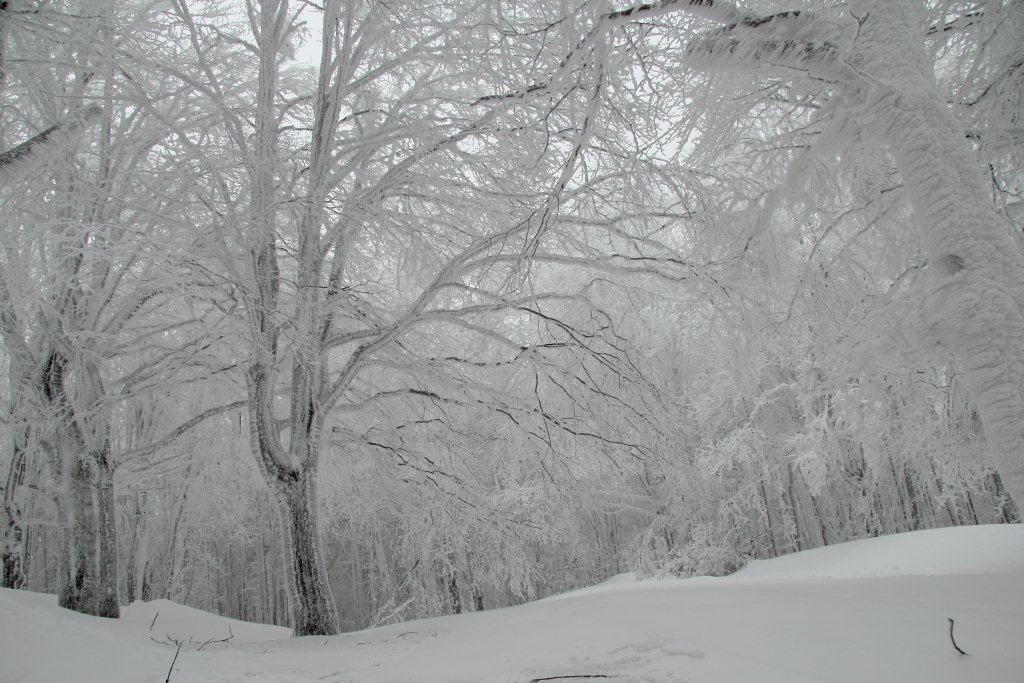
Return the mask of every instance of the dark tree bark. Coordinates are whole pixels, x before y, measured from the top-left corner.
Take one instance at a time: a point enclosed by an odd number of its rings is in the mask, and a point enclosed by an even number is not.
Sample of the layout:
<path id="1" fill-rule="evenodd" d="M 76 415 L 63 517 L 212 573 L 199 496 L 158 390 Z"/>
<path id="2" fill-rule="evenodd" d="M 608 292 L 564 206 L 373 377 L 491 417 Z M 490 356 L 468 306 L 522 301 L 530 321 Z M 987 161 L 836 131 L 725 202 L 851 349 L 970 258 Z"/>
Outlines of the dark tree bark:
<path id="1" fill-rule="evenodd" d="M 295 636 L 314 635 L 332 635 L 339 632 L 337 609 L 327 577 L 326 565 L 320 538 L 316 505 L 315 476 L 310 471 L 305 471 L 288 480 L 281 480 L 279 484 L 282 512 L 288 532 L 286 536 L 286 557 L 289 563 L 290 583 L 293 589 L 293 628 Z"/>
<path id="2" fill-rule="evenodd" d="M 112 618 L 119 618 L 118 573 L 118 564 L 115 499 L 113 485 L 113 469 L 108 452 L 97 457 L 97 506 L 99 545 L 98 557 L 99 569 L 99 584 L 97 592 L 97 615 Z"/>
<path id="3" fill-rule="evenodd" d="M 66 491 L 57 495 L 58 509 L 64 522 L 66 541 L 57 602 L 63 607 L 87 614 L 112 618 L 119 618 L 116 533 L 114 519 L 113 475 L 108 439 L 104 430 L 97 450 L 89 450 L 73 405 L 66 391 L 69 363 L 60 352 L 52 351 L 44 367 L 43 392 L 49 402 L 55 443 L 54 470 L 66 483 Z M 84 393 L 98 386 L 90 368 L 80 367 L 78 380 Z M 99 397 L 89 395 L 86 405 L 99 405 Z"/>
<path id="4" fill-rule="evenodd" d="M 447 587 L 451 601 L 453 614 L 461 614 L 463 610 L 461 595 L 455 571 L 451 571 L 448 575 L 447 580 Z"/>
<path id="5" fill-rule="evenodd" d="M 16 491 L 23 481 L 26 467 L 26 453 L 19 433 L 13 439 L 14 445 L 13 456 L 4 492 L 3 511 L 5 515 L 2 556 L 2 577 L 0 577 L 0 586 L 7 588 L 24 588 L 25 578 L 22 567 L 24 552 L 24 531 L 21 521 L 21 512 L 15 499 Z M 28 431 L 15 428 L 17 432 Z"/>

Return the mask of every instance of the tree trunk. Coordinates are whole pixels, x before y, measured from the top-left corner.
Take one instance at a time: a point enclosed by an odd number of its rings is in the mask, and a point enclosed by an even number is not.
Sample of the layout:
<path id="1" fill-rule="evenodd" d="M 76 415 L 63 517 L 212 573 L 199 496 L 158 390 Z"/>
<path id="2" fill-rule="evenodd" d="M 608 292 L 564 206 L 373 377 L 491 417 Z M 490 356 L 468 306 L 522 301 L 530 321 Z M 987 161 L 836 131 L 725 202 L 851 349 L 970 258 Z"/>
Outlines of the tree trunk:
<path id="1" fill-rule="evenodd" d="M 67 539 L 63 568 L 60 576 L 59 605 L 72 610 L 96 616 L 119 618 L 119 613 L 116 538 L 114 534 L 114 502 L 111 472 L 103 473 L 92 455 L 86 454 L 75 460 L 70 469 L 68 490 L 63 507 L 66 515 Z"/>
<path id="2" fill-rule="evenodd" d="M 463 610 L 461 595 L 455 571 L 453 570 L 448 573 L 447 580 L 447 588 L 451 602 L 453 614 L 461 614 Z"/>
<path id="3" fill-rule="evenodd" d="M 333 635 L 337 633 L 339 620 L 336 606 L 329 584 L 319 530 L 316 505 L 315 476 L 308 469 L 293 477 L 278 482 L 280 504 L 283 526 L 288 531 L 284 536 L 286 557 L 289 567 L 289 581 L 292 595 L 293 631 L 295 636 L 316 635 Z"/>
<path id="4" fill-rule="evenodd" d="M 24 588 L 25 578 L 22 567 L 25 547 L 24 540 L 24 530 L 21 520 L 21 513 L 16 500 L 17 490 L 23 482 L 26 468 L 26 454 L 27 430 L 18 425 L 12 425 L 13 456 L 4 491 L 3 507 L 4 519 L 2 554 L 2 577 L 0 577 L 0 586 L 7 588 Z"/>
<path id="5" fill-rule="evenodd" d="M 26 410 L 26 401 L 23 395 L 29 380 L 24 370 L 24 359 L 8 347 L 8 376 L 10 399 L 8 414 L 9 426 L 9 440 L 12 456 L 10 467 L 3 494 L 2 509 L 2 561 L 2 574 L 0 586 L 11 588 L 23 588 L 26 580 L 25 571 L 27 547 L 26 540 L 27 534 L 22 522 L 22 511 L 18 504 L 18 490 L 24 482 L 28 466 L 29 442 L 31 434 L 29 425 L 31 421 Z M 4 335 L 9 346 L 18 346 L 18 340 L 12 332 Z M 11 314 L 0 308 L 0 318 L 6 319 Z"/>
<path id="6" fill-rule="evenodd" d="M 97 615 L 110 618 L 119 618 L 119 611 L 118 586 L 119 586 L 115 499 L 113 485 L 113 469 L 107 453 L 97 458 L 97 514 L 99 582 L 97 592 Z"/>
<path id="7" fill-rule="evenodd" d="M 763 478 L 759 483 L 761 496 L 764 506 L 766 522 L 766 532 L 770 545 L 772 557 L 779 557 L 778 547 L 775 540 L 775 532 L 770 502 L 766 492 L 766 489 Z"/>
<path id="8" fill-rule="evenodd" d="M 145 575 L 146 576 L 149 557 L 149 532 L 144 511 L 140 509 L 138 518 L 137 541 L 134 560 L 134 588 L 131 599 L 137 601 L 147 599 Z"/>
<path id="9" fill-rule="evenodd" d="M 1021 515 L 1017 504 L 1014 500 L 1006 491 L 1002 483 L 1000 475 L 994 472 L 985 478 L 985 486 L 987 490 L 991 492 L 995 503 L 998 520 L 1003 523 L 1017 523 L 1021 521 Z"/>
<path id="10" fill-rule="evenodd" d="M 94 477 L 92 468 L 86 458 L 80 456 L 73 461 L 67 474 L 68 488 L 64 503 L 66 535 L 66 550 L 60 580 L 58 603 L 62 607 L 87 614 L 93 614 L 98 610 L 97 591 L 99 580 L 99 569 L 97 559 L 98 537 L 98 524 L 94 495 Z"/>
<path id="11" fill-rule="evenodd" d="M 100 425 L 93 438 L 101 443 L 98 451 L 90 451 L 71 400 L 65 390 L 65 375 L 68 369 L 66 360 L 62 354 L 54 352 L 49 356 L 44 375 L 44 394 L 49 402 L 56 446 L 53 469 L 65 488 L 58 496 L 58 508 L 65 526 L 66 544 L 60 576 L 59 605 L 86 614 L 113 618 L 119 618 L 116 533 L 113 488 L 113 475 L 106 424 Z M 90 407 L 100 405 L 99 395 L 88 395 L 83 402 Z M 82 393 L 99 386 L 80 377 Z M 95 379 L 89 368 L 79 368 L 79 374 Z"/>
<path id="12" fill-rule="evenodd" d="M 1024 262 L 1019 247 L 995 213 L 978 164 L 962 130 L 938 90 L 931 61 L 923 41 L 923 20 L 915 3 L 889 0 L 861 0 L 854 9 L 865 18 L 859 32 L 858 68 L 873 77 L 864 88 L 865 110 L 876 114 L 875 127 L 890 146 L 911 205 L 934 281 L 927 303 L 925 330 L 930 339 L 951 352 L 963 369 L 967 386 L 979 409 L 990 453 L 1008 491 L 1015 499 L 1024 500 Z"/>

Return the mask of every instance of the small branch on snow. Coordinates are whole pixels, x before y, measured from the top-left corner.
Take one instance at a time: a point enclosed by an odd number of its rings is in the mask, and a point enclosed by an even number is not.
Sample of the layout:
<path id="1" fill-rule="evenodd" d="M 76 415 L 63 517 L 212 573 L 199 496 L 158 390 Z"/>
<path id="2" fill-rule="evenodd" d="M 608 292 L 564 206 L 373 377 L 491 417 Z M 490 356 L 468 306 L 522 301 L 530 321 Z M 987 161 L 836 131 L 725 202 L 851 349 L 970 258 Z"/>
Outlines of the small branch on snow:
<path id="1" fill-rule="evenodd" d="M 229 636 L 225 638 L 221 639 L 217 639 L 211 638 L 206 641 L 198 647 L 197 651 L 201 651 L 203 648 L 212 643 L 221 643 L 226 642 L 230 640 L 234 637 L 230 624 L 228 626 Z"/>
<path id="2" fill-rule="evenodd" d="M 567 679 L 574 679 L 613 678 L 614 676 L 602 674 L 577 674 L 573 675 L 563 675 L 530 679 L 530 683 L 539 683 L 543 681 L 551 681 Z"/>
<path id="3" fill-rule="evenodd" d="M 960 648 L 957 644 L 955 640 L 953 631 L 954 629 L 954 620 L 951 618 L 947 618 L 949 625 L 949 636 L 952 644 L 955 650 L 961 655 L 967 655 L 967 653 Z"/>
<path id="4" fill-rule="evenodd" d="M 173 668 L 177 658 L 180 653 L 182 645 L 182 641 L 177 641 L 177 648 L 173 659 L 172 660 L 167 676 L 164 683 L 170 683 L 171 676 L 173 671 Z"/>
<path id="5" fill-rule="evenodd" d="M 157 611 L 153 619 L 149 628 L 150 631 L 152 631 L 156 621 L 159 615 L 159 611 Z"/>

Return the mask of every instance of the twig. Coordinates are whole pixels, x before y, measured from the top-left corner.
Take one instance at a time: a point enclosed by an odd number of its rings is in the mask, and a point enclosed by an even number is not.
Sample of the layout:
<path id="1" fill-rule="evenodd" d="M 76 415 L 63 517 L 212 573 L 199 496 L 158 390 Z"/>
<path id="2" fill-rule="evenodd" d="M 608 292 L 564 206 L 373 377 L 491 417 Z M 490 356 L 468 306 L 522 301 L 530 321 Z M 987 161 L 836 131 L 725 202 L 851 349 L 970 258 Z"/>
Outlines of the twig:
<path id="1" fill-rule="evenodd" d="M 209 644 L 214 643 L 219 643 L 226 642 L 230 640 L 234 637 L 231 628 L 230 624 L 228 624 L 229 636 L 223 639 L 217 639 L 211 638 L 206 641 L 198 647 L 197 652 L 200 651 Z"/>
<path id="2" fill-rule="evenodd" d="M 967 655 L 967 653 L 960 648 L 957 644 L 955 640 L 953 631 L 954 627 L 954 620 L 951 618 L 947 618 L 949 625 L 949 636 L 952 644 L 955 650 L 961 655 Z"/>
<path id="3" fill-rule="evenodd" d="M 566 679 L 595 678 L 613 678 L 613 676 L 601 674 L 578 674 L 574 675 L 563 675 L 530 679 L 530 683 L 539 683 L 545 681 L 550 681 Z"/>
<path id="4" fill-rule="evenodd" d="M 181 641 L 178 641 L 175 655 L 173 659 L 166 678 L 164 683 L 170 683 L 171 676 L 173 671 L 173 667 L 180 652 L 182 644 Z"/>
<path id="5" fill-rule="evenodd" d="M 159 615 L 159 611 L 157 611 L 153 619 L 149 628 L 150 631 L 152 631 L 156 621 Z"/>

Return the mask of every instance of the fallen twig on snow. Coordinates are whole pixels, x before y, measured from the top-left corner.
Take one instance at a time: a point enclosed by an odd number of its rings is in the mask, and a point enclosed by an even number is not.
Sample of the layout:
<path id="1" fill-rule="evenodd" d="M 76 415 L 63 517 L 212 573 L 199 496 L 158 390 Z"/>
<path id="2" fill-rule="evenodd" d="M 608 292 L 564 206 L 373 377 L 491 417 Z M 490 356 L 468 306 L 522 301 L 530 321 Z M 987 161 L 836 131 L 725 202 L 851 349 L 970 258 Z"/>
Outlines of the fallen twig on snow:
<path id="1" fill-rule="evenodd" d="M 173 671 L 173 668 L 177 658 L 180 653 L 182 644 L 181 641 L 177 641 L 177 648 L 173 659 L 172 660 L 167 676 L 164 683 L 170 683 L 171 676 Z"/>
<path id="2" fill-rule="evenodd" d="M 201 651 L 203 648 L 212 643 L 219 643 L 226 642 L 230 640 L 234 637 L 230 624 L 228 626 L 229 636 L 225 638 L 221 639 L 217 639 L 211 638 L 206 641 L 198 647 L 197 651 Z"/>
<path id="3" fill-rule="evenodd" d="M 959 654 L 964 655 L 968 654 L 960 648 L 957 644 L 955 640 L 953 631 L 954 627 L 954 620 L 951 618 L 947 618 L 949 625 L 949 636 L 952 644 L 954 648 Z"/>

